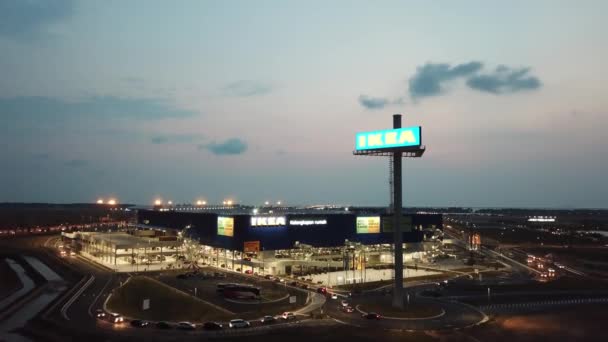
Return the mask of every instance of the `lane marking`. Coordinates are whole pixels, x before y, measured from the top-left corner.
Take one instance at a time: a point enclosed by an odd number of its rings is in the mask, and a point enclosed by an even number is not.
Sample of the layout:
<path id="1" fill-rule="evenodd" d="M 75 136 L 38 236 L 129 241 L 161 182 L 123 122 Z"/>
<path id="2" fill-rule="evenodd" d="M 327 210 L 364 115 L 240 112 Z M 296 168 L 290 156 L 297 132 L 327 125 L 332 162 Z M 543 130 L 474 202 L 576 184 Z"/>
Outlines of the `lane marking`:
<path id="1" fill-rule="evenodd" d="M 65 320 L 70 320 L 70 319 L 67 315 L 67 311 L 69 308 L 88 287 L 89 286 L 93 283 L 95 279 L 95 275 L 91 275 L 91 277 L 65 304 L 62 308 L 61 313 Z"/>
<path id="2" fill-rule="evenodd" d="M 104 286 L 99 293 L 95 298 L 91 304 L 88 309 L 88 312 L 89 316 L 93 317 L 92 313 L 92 309 L 95 304 L 99 299 L 106 289 L 110 284 L 113 279 L 113 276 L 110 276 L 110 278 L 106 284 Z"/>

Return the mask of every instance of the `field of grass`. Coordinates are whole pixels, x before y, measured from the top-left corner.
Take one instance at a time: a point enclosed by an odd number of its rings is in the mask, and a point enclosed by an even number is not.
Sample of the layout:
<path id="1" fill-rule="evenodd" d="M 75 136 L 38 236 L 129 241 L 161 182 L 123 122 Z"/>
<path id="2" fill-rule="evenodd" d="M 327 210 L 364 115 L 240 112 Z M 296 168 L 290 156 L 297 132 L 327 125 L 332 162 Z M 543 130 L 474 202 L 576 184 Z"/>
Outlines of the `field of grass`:
<path id="1" fill-rule="evenodd" d="M 339 291 L 366 291 L 375 289 L 384 286 L 393 284 L 393 280 L 382 280 L 384 281 L 379 281 L 363 283 L 359 284 L 350 284 L 334 286 L 333 288 Z M 408 282 L 417 281 L 436 281 L 444 279 L 449 275 L 443 274 L 436 274 L 434 275 L 423 276 L 417 277 L 407 277 L 404 282 L 404 286 L 407 286 Z"/>
<path id="2" fill-rule="evenodd" d="M 14 271 L 9 266 L 5 259 L 0 259 L 0 299 L 6 298 L 14 292 L 20 289 L 22 285 L 19 279 Z"/>
<path id="3" fill-rule="evenodd" d="M 198 322 L 210 320 L 227 320 L 233 318 L 233 315 L 226 313 L 203 301 L 173 288 L 153 279 L 143 276 L 137 276 L 132 278 L 120 288 L 115 289 L 108 303 L 108 309 L 113 312 L 117 312 L 129 317 L 151 320 L 188 321 Z M 142 304 L 144 299 L 150 299 L 150 308 L 147 310 L 142 310 Z"/>
<path id="4" fill-rule="evenodd" d="M 360 307 L 361 310 L 367 312 L 375 312 L 387 317 L 412 318 L 422 318 L 435 316 L 440 314 L 443 312 L 441 307 L 437 304 L 425 303 L 424 304 L 418 303 L 412 303 L 402 310 L 392 307 L 389 299 L 384 301 L 379 301 L 363 304 Z"/>

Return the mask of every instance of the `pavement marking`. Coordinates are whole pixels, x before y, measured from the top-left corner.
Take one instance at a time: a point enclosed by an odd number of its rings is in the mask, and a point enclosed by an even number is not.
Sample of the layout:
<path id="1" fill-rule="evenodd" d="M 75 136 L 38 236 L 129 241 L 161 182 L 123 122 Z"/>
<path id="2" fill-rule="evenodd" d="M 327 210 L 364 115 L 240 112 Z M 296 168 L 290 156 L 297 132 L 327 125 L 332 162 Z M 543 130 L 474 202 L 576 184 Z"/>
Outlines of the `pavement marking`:
<path id="1" fill-rule="evenodd" d="M 93 307 L 98 300 L 103 294 L 107 287 L 109 286 L 113 279 L 113 276 L 110 276 L 110 278 L 106 284 L 104 286 L 99 293 L 92 302 L 88 309 L 88 312 L 89 316 L 93 317 L 92 310 Z"/>
<path id="2" fill-rule="evenodd" d="M 69 308 L 84 291 L 93 283 L 95 279 L 95 275 L 91 275 L 91 277 L 66 303 L 62 308 L 61 311 L 62 316 L 67 320 L 71 320 L 70 319 L 67 315 L 67 311 Z"/>

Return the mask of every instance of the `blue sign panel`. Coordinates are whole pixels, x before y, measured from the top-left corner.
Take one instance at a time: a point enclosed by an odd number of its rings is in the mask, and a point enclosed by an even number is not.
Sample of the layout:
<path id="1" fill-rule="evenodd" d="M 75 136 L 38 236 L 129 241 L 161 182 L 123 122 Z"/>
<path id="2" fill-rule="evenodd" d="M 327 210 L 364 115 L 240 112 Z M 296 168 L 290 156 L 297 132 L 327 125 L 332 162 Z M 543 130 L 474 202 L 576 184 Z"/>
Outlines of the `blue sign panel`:
<path id="1" fill-rule="evenodd" d="M 421 127 L 418 126 L 404 128 L 365 132 L 356 133 L 356 150 L 367 150 L 386 149 L 402 147 L 413 147 L 421 145 Z"/>

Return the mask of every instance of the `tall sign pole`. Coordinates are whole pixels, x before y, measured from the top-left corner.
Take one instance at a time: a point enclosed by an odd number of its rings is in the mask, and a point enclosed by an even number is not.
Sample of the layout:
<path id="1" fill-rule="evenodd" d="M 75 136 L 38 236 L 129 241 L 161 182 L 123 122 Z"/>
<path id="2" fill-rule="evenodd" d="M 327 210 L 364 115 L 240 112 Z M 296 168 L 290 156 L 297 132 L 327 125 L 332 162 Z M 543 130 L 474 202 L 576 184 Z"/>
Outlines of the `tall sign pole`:
<path id="1" fill-rule="evenodd" d="M 376 131 L 362 132 L 357 133 L 355 137 L 355 150 L 353 154 L 359 156 L 369 156 L 390 157 L 392 170 L 393 215 L 392 226 L 394 237 L 394 274 L 393 307 L 404 308 L 403 269 L 403 235 L 401 223 L 402 219 L 402 158 L 420 158 L 424 153 L 426 148 L 422 144 L 422 127 L 416 126 L 401 128 L 401 114 L 394 114 L 393 119 L 393 129 Z M 386 232 L 383 226 L 382 233 Z"/>
<path id="2" fill-rule="evenodd" d="M 400 224 L 402 213 L 402 152 L 398 150 L 393 153 L 393 190 L 394 216 L 393 220 L 394 234 L 394 254 L 394 268 L 395 272 L 393 298 L 392 306 L 398 308 L 403 308 L 403 237 Z M 393 117 L 393 129 L 401 129 L 401 115 L 396 113 Z"/>

